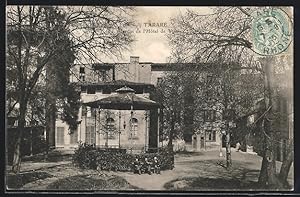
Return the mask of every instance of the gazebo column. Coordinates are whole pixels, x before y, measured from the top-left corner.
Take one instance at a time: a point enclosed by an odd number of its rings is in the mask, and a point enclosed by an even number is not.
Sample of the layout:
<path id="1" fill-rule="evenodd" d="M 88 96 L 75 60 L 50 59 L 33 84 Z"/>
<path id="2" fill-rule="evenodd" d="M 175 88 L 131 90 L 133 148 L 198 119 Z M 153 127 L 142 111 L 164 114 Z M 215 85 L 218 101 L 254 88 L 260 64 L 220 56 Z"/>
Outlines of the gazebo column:
<path id="1" fill-rule="evenodd" d="M 95 126 L 94 130 L 94 134 L 95 138 L 94 143 L 95 141 L 95 148 L 97 144 L 96 141 L 97 143 L 97 123 L 96 125 L 97 119 L 97 108 L 94 108 L 94 115 L 95 113 L 94 121 L 95 125 L 94 128 Z"/>
<path id="2" fill-rule="evenodd" d="M 98 127 L 98 142 L 100 149 L 101 147 L 101 109 L 99 106 L 98 111 L 98 121 L 99 119 L 98 124 L 99 122 Z"/>
<path id="3" fill-rule="evenodd" d="M 88 143 L 87 140 L 87 134 L 86 136 L 87 130 L 87 118 L 88 110 L 89 110 L 87 106 L 86 110 L 85 119 L 85 127 L 84 134 L 85 138 L 84 136 L 84 142 L 87 143 Z"/>

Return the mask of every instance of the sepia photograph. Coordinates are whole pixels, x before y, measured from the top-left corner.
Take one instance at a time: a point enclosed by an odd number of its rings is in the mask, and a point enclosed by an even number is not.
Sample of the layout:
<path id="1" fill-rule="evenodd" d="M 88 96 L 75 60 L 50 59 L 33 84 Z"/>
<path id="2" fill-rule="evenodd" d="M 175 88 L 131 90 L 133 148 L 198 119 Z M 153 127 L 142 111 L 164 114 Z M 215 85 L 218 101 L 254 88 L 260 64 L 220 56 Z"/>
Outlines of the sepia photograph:
<path id="1" fill-rule="evenodd" d="M 294 17 L 294 6 L 149 6 L 41 5 L 6 5 L 5 116 L 5 192 L 83 192 L 175 192 L 290 191 L 294 190 Z"/>

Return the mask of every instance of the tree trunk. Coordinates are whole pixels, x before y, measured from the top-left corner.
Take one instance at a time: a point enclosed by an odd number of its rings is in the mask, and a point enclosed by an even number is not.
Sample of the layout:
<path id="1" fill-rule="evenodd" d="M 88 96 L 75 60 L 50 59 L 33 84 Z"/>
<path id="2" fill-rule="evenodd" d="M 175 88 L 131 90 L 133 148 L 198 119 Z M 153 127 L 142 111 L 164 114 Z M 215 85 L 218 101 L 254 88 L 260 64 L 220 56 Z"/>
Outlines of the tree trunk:
<path id="1" fill-rule="evenodd" d="M 274 141 L 275 140 L 273 132 L 270 132 L 270 139 L 267 139 L 267 144 L 265 157 L 267 165 L 267 180 L 266 184 L 267 188 L 278 188 L 278 182 L 276 176 L 276 154 L 275 150 Z"/>
<path id="2" fill-rule="evenodd" d="M 266 155 L 266 151 L 264 150 L 262 163 L 260 172 L 258 181 L 259 185 L 263 188 L 266 186 L 267 178 L 267 164 Z M 266 144 L 266 136 L 264 136 L 264 144 Z"/>
<path id="3" fill-rule="evenodd" d="M 23 98 L 20 103 L 20 115 L 18 121 L 17 134 L 18 132 L 17 137 L 15 145 L 14 155 L 13 160 L 12 171 L 15 173 L 19 173 L 20 169 L 21 159 L 21 146 L 23 138 L 23 132 L 25 125 L 25 116 L 26 112 L 27 104 L 26 100 Z"/>
<path id="4" fill-rule="evenodd" d="M 267 163 L 266 156 L 263 156 L 263 158 L 260 172 L 258 181 L 259 185 L 263 188 L 265 188 L 267 180 Z"/>
<path id="5" fill-rule="evenodd" d="M 288 146 L 288 152 L 287 157 L 283 160 L 279 175 L 280 180 L 285 184 L 287 184 L 287 180 L 290 169 L 291 166 L 294 160 L 294 147 L 293 140 L 290 140 L 292 141 L 288 144 L 289 148 Z"/>
<path id="6" fill-rule="evenodd" d="M 170 150 L 173 150 L 173 140 L 175 125 L 175 112 L 172 112 L 171 123 L 171 128 L 169 133 L 169 137 L 168 146 Z"/>
<path id="7" fill-rule="evenodd" d="M 46 66 L 46 87 L 47 91 L 46 102 L 46 112 L 45 116 L 46 122 L 46 152 L 45 159 L 48 159 L 48 155 L 49 149 L 51 146 L 55 146 L 55 131 L 56 111 L 56 101 L 55 90 L 56 86 L 55 79 L 55 74 L 54 67 L 55 69 L 54 62 L 50 60 Z"/>
<path id="8" fill-rule="evenodd" d="M 231 154 L 230 139 L 230 132 L 227 127 L 226 140 L 226 167 L 229 168 L 230 168 L 232 164 L 231 158 Z"/>
<path id="9" fill-rule="evenodd" d="M 277 129 L 276 126 L 275 115 L 278 110 L 276 92 L 275 76 L 275 72 L 273 67 L 275 62 L 274 59 L 276 57 L 271 57 L 262 57 L 261 62 L 264 68 L 265 74 L 265 85 L 266 93 L 264 98 L 265 100 L 265 104 L 267 112 L 264 118 L 264 125 L 263 130 L 265 137 L 265 148 L 262 165 L 259 177 L 259 182 L 261 186 L 265 186 L 268 188 L 272 188 L 277 189 L 282 187 L 282 185 L 276 176 L 276 149 L 275 144 L 277 140 L 275 134 Z"/>

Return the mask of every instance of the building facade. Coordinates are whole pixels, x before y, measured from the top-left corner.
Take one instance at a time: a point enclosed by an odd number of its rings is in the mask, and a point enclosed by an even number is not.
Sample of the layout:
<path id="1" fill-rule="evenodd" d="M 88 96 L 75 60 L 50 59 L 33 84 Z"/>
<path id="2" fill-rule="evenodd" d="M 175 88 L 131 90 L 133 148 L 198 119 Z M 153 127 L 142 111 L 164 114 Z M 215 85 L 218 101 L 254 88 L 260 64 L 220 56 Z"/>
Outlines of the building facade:
<path id="1" fill-rule="evenodd" d="M 162 126 L 157 123 L 158 112 L 154 110 L 134 110 L 132 118 L 130 110 L 122 110 L 92 109 L 88 107 L 82 106 L 79 112 L 79 125 L 76 131 L 69 131 L 67 124 L 58 119 L 56 120 L 55 147 L 76 147 L 78 141 L 84 142 L 100 146 L 132 148 L 134 147 L 139 150 L 145 150 L 159 146 L 159 142 L 165 139 L 158 140 L 159 132 L 162 132 Z M 116 90 L 125 86 L 129 87 L 135 90 L 135 94 L 144 98 L 150 99 L 153 91 L 165 77 L 171 72 L 191 71 L 201 65 L 197 63 L 173 64 L 175 63 L 162 63 L 140 62 L 138 57 L 131 56 L 129 63 L 101 63 L 89 65 L 75 65 L 71 73 L 70 78 L 70 83 L 76 83 L 80 89 L 82 103 L 90 102 L 117 94 Z M 184 131 L 188 135 L 184 137 L 186 145 L 190 147 L 194 151 L 217 149 L 225 145 L 223 132 L 224 124 L 222 116 L 223 111 L 218 102 L 211 101 L 213 94 L 209 96 L 208 92 L 204 92 L 203 95 L 198 95 L 208 100 L 202 100 L 201 103 L 192 103 L 198 108 L 193 111 L 194 115 L 188 118 L 193 122 L 185 122 Z M 212 78 L 212 74 L 207 71 L 201 71 L 198 80 L 202 80 L 207 85 Z M 160 121 L 164 121 L 161 116 Z M 161 114 L 163 117 L 163 109 Z"/>
<path id="2" fill-rule="evenodd" d="M 109 97 L 118 93 L 115 91 L 123 87 L 129 87 L 135 91 L 135 95 L 147 99 L 149 99 L 154 87 L 150 82 L 150 77 L 149 73 L 151 68 L 149 63 L 139 62 L 139 57 L 131 57 L 130 63 L 104 64 L 82 65 L 75 65 L 70 76 L 70 82 L 76 84 L 80 91 L 81 102 L 83 103 L 79 110 L 78 129 L 71 131 L 68 125 L 59 118 L 59 113 L 56 121 L 55 138 L 55 148 L 74 148 L 78 146 L 78 142 L 90 144 L 94 144 L 99 147 L 122 148 L 138 151 L 146 151 L 157 148 L 158 144 L 157 115 L 157 110 L 151 109 L 128 110 L 108 109 L 94 108 L 84 105 L 86 103 Z"/>

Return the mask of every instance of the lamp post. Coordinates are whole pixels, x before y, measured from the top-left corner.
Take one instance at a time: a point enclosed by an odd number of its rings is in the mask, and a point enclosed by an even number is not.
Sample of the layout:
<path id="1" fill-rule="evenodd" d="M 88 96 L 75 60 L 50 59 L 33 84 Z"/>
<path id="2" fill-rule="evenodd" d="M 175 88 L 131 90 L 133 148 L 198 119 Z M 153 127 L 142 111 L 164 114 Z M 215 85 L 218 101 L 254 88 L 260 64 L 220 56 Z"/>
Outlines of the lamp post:
<path id="1" fill-rule="evenodd" d="M 146 110 L 144 114 L 145 116 L 145 145 L 144 150 L 146 153 L 147 149 L 147 145 L 148 133 L 147 128 L 148 130 L 148 115 Z"/>

